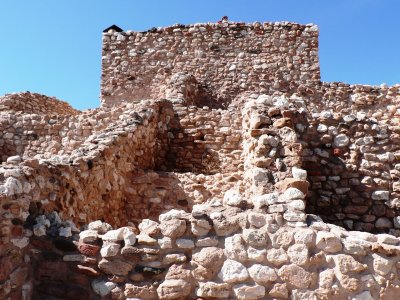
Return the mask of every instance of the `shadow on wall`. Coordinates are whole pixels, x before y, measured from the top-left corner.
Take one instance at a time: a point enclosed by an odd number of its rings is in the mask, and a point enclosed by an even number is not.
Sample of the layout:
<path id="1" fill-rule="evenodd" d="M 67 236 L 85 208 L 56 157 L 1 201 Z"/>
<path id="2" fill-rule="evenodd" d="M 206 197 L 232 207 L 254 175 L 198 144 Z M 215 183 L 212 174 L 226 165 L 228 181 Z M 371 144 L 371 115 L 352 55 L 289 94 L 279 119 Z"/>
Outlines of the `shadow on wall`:
<path id="1" fill-rule="evenodd" d="M 194 128 L 183 128 L 180 119 L 179 114 L 175 113 L 174 118 L 170 122 L 169 135 L 168 144 L 166 148 L 165 158 L 162 160 L 157 162 L 156 169 L 169 172 L 179 172 L 177 173 L 191 172 L 197 174 L 213 175 L 221 171 L 219 155 L 215 146 L 216 142 L 207 140 L 206 135 L 214 133 L 214 128 L 205 126 Z"/>
<path id="2" fill-rule="evenodd" d="M 378 162 L 365 166 L 365 154 L 361 153 L 356 148 L 348 147 L 352 144 L 339 145 L 334 141 L 337 136 L 359 137 L 363 136 L 360 130 L 366 124 L 348 124 L 334 120 L 312 120 L 308 122 L 304 113 L 298 123 L 305 124 L 304 131 L 299 133 L 304 146 L 303 157 L 303 168 L 308 172 L 308 180 L 311 184 L 306 207 L 306 212 L 320 216 L 326 222 L 333 223 L 349 230 L 365 231 L 375 233 L 389 233 L 393 226 L 392 220 L 400 212 L 388 205 L 389 196 L 385 199 L 377 199 L 373 194 L 380 191 L 390 194 L 391 186 L 389 180 L 382 180 L 384 171 L 389 173 L 390 169 L 388 164 Z M 375 145 L 376 155 L 383 152 L 383 148 Z M 327 134 L 327 128 L 333 129 L 334 134 Z"/>

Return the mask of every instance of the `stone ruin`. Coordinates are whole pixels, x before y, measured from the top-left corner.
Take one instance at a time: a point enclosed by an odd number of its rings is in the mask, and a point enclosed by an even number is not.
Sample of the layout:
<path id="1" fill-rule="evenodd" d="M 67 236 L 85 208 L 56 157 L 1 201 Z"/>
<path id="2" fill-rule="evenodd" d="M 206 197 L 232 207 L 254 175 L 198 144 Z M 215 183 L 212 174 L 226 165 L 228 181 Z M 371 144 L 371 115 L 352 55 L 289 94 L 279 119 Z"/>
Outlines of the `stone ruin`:
<path id="1" fill-rule="evenodd" d="M 247 24 L 223 21 L 216 24 L 177 25 L 140 32 L 110 30 L 103 34 L 101 108 L 81 112 L 56 99 L 28 92 L 0 97 L 0 151 L 2 162 L 0 170 L 0 299 L 226 299 L 399 299 L 400 295 L 400 86 L 371 86 L 321 82 L 318 60 L 318 28 L 314 25 L 301 25 L 287 22 Z"/>

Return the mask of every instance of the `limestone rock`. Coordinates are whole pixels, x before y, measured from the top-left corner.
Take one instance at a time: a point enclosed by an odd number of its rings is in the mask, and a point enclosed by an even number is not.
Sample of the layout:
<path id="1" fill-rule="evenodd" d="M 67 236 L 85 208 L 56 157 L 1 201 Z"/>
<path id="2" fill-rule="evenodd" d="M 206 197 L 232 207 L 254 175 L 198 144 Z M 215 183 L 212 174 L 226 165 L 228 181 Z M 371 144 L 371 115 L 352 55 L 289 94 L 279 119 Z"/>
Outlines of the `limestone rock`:
<path id="1" fill-rule="evenodd" d="M 292 167 L 292 175 L 294 179 L 303 180 L 307 180 L 307 171 L 303 169 L 295 167 Z"/>
<path id="2" fill-rule="evenodd" d="M 172 238 L 177 238 L 181 236 L 185 233 L 186 229 L 186 221 L 178 219 L 173 219 L 161 222 L 160 227 L 161 233 L 165 236 Z"/>
<path id="3" fill-rule="evenodd" d="M 229 284 L 224 283 L 206 282 L 199 282 L 199 287 L 196 292 L 197 297 L 214 298 L 228 298 L 230 293 L 231 288 Z"/>
<path id="4" fill-rule="evenodd" d="M 356 295 L 351 299 L 353 300 L 375 300 L 375 298 L 371 295 L 370 291 L 365 291 L 363 292 L 362 292 Z"/>
<path id="5" fill-rule="evenodd" d="M 112 282 L 100 280 L 94 280 L 91 285 L 95 293 L 103 297 L 107 296 L 111 291 L 113 289 L 116 287 L 116 284 Z"/>
<path id="6" fill-rule="evenodd" d="M 240 261 L 241 262 L 245 262 L 247 259 L 247 253 L 245 245 L 245 242 L 241 234 L 236 234 L 232 236 L 225 238 L 225 253 L 228 258 Z"/>
<path id="7" fill-rule="evenodd" d="M 221 213 L 222 214 L 217 214 L 214 216 L 210 216 L 213 222 L 213 226 L 215 231 L 218 236 L 227 236 L 237 231 L 239 227 L 239 221 L 237 216 L 229 215 L 225 215 Z"/>
<path id="8" fill-rule="evenodd" d="M 89 223 L 88 228 L 89 230 L 93 230 L 98 232 L 98 234 L 104 234 L 108 231 L 113 229 L 112 228 L 110 224 L 103 222 L 99 220 Z"/>
<path id="9" fill-rule="evenodd" d="M 264 266 L 259 264 L 255 264 L 248 268 L 248 271 L 250 275 L 250 276 L 255 282 L 262 285 L 267 284 L 271 282 L 275 282 L 278 278 L 276 273 L 274 269 L 267 266 Z"/>
<path id="10" fill-rule="evenodd" d="M 120 245 L 114 243 L 104 244 L 100 251 L 101 256 L 104 257 L 110 257 L 115 256 L 119 253 L 120 247 Z"/>
<path id="11" fill-rule="evenodd" d="M 104 241 L 113 242 L 117 242 L 123 240 L 124 240 L 126 246 L 127 245 L 132 246 L 135 244 L 136 240 L 136 236 L 132 228 L 128 227 L 122 227 L 115 230 L 111 230 L 102 236 L 102 240 Z"/>
<path id="12" fill-rule="evenodd" d="M 274 284 L 268 294 L 269 296 L 278 298 L 287 299 L 288 299 L 289 293 L 287 288 L 286 283 L 278 283 Z"/>
<path id="13" fill-rule="evenodd" d="M 374 191 L 371 196 L 373 200 L 389 200 L 389 191 L 381 190 L 377 190 L 379 191 Z"/>
<path id="14" fill-rule="evenodd" d="M 295 231 L 294 238 L 296 243 L 300 243 L 304 244 L 309 247 L 315 245 L 315 241 L 316 235 L 314 231 L 312 229 L 308 228 L 306 229 L 299 229 Z"/>
<path id="15" fill-rule="evenodd" d="M 248 246 L 247 251 L 247 256 L 249 261 L 258 262 L 263 262 L 266 258 L 267 254 L 267 250 L 265 249 L 258 249 L 251 246 Z"/>
<path id="16" fill-rule="evenodd" d="M 382 276 L 384 276 L 388 274 L 391 270 L 393 266 L 394 262 L 394 259 L 390 259 L 382 255 L 381 255 L 374 253 L 372 254 L 373 260 L 373 268 L 375 272 Z"/>
<path id="17" fill-rule="evenodd" d="M 279 267 L 289 261 L 288 255 L 286 254 L 285 250 L 281 248 L 275 249 L 276 248 L 272 248 L 267 250 L 267 260 L 272 264 L 275 266 Z"/>
<path id="18" fill-rule="evenodd" d="M 335 255 L 331 255 L 327 256 L 327 261 L 333 260 L 335 264 L 335 265 L 339 270 L 341 273 L 346 274 L 352 272 L 358 273 L 363 271 L 367 269 L 367 265 L 359 263 L 359 262 L 355 260 L 352 256 L 343 254 L 339 254 Z"/>
<path id="19" fill-rule="evenodd" d="M 97 241 L 98 235 L 97 231 L 91 230 L 86 230 L 79 233 L 80 241 L 83 243 L 89 243 Z"/>
<path id="20" fill-rule="evenodd" d="M 237 299 L 244 300 L 262 299 L 265 295 L 265 287 L 260 285 L 258 285 L 238 284 L 233 287 L 234 293 L 237 298 Z"/>
<path id="21" fill-rule="evenodd" d="M 160 246 L 161 249 L 171 249 L 172 247 L 172 239 L 168 237 L 163 237 L 162 239 L 158 239 L 157 241 L 159 246 Z"/>
<path id="22" fill-rule="evenodd" d="M 312 282 L 312 277 L 310 273 L 305 270 L 301 267 L 293 264 L 289 265 L 286 265 L 280 268 L 278 272 L 278 274 L 282 280 L 284 280 L 287 284 L 296 288 L 303 289 L 305 289 L 309 287 Z"/>
<path id="23" fill-rule="evenodd" d="M 156 289 L 153 285 L 147 284 L 134 284 L 126 283 L 125 286 L 124 293 L 125 297 L 130 298 L 137 298 L 146 300 L 149 299 L 156 299 L 157 297 L 157 293 Z"/>
<path id="24" fill-rule="evenodd" d="M 248 214 L 248 220 L 251 225 L 257 228 L 259 228 L 263 227 L 266 223 L 266 218 L 265 214 L 252 212 Z"/>
<path id="25" fill-rule="evenodd" d="M 264 194 L 259 196 L 253 197 L 252 201 L 255 207 L 259 209 L 264 207 L 267 206 L 278 203 L 278 193 L 270 193 L 268 194 Z"/>
<path id="26" fill-rule="evenodd" d="M 317 233 L 316 242 L 316 247 L 329 253 L 334 253 L 338 252 L 342 250 L 342 244 L 340 240 L 337 236 L 332 233 L 328 232 L 320 231 Z"/>
<path id="27" fill-rule="evenodd" d="M 168 279 L 170 280 L 166 280 L 160 284 L 157 290 L 158 297 L 162 300 L 177 299 L 186 297 L 190 294 L 191 290 L 191 286 L 190 283 L 180 279 Z"/>
<path id="28" fill-rule="evenodd" d="M 139 229 L 141 233 L 148 234 L 146 235 L 152 236 L 156 235 L 159 231 L 159 224 L 156 222 L 152 220 L 148 219 L 143 219 L 139 225 L 138 226 Z"/>
<path id="29" fill-rule="evenodd" d="M 294 244 L 288 248 L 287 253 L 291 262 L 297 265 L 302 266 L 306 265 L 308 261 L 309 256 L 309 252 L 307 246 L 303 244 Z"/>
<path id="30" fill-rule="evenodd" d="M 108 260 L 104 258 L 98 263 L 98 268 L 107 274 L 125 276 L 131 271 L 133 266 L 131 264 L 121 260 L 116 259 L 114 260 Z"/>
<path id="31" fill-rule="evenodd" d="M 249 274 L 245 266 L 242 264 L 236 261 L 230 259 L 226 259 L 228 260 L 225 260 L 220 273 L 219 272 L 218 277 L 223 281 L 229 283 L 236 283 L 245 281 L 249 278 Z"/>
<path id="32" fill-rule="evenodd" d="M 255 247 L 266 247 L 267 243 L 267 236 L 266 232 L 260 229 L 256 230 L 250 229 L 244 229 L 243 232 L 243 238 L 246 244 Z"/>
<path id="33" fill-rule="evenodd" d="M 230 190 L 228 190 L 224 195 L 223 202 L 225 205 L 234 206 L 238 206 L 242 203 L 243 199 L 243 198 L 239 191 L 232 189 Z"/>
<path id="34" fill-rule="evenodd" d="M 334 270 L 330 269 L 326 269 L 326 270 L 321 271 L 319 275 L 319 287 L 325 289 L 331 288 L 334 280 L 335 278 Z"/>
<path id="35" fill-rule="evenodd" d="M 203 248 L 192 256 L 192 261 L 199 265 L 203 266 L 206 270 L 207 269 L 208 274 L 212 279 L 216 273 L 218 273 L 223 263 L 224 257 L 224 252 L 222 249 L 215 247 L 206 247 L 204 248 Z"/>
<path id="36" fill-rule="evenodd" d="M 292 243 L 294 239 L 294 232 L 283 228 L 279 230 L 272 236 L 272 246 L 276 248 L 283 247 L 281 248 L 287 249 Z"/>
<path id="37" fill-rule="evenodd" d="M 348 137 L 344 134 L 340 134 L 334 137 L 334 146 L 337 147 L 345 147 L 349 145 L 350 141 Z"/>
<path id="38" fill-rule="evenodd" d="M 176 242 L 177 247 L 183 249 L 193 249 L 195 247 L 194 242 L 190 239 L 177 239 Z"/>
<path id="39" fill-rule="evenodd" d="M 192 233 L 196 236 L 204 236 L 208 234 L 212 227 L 208 221 L 204 219 L 196 219 L 192 221 L 191 222 L 191 229 Z"/>
<path id="40" fill-rule="evenodd" d="M 305 197 L 305 193 L 299 189 L 294 187 L 290 187 L 288 188 L 287 188 L 282 196 L 282 197 L 286 202 L 290 202 L 292 200 L 300 199 L 304 199 Z"/>

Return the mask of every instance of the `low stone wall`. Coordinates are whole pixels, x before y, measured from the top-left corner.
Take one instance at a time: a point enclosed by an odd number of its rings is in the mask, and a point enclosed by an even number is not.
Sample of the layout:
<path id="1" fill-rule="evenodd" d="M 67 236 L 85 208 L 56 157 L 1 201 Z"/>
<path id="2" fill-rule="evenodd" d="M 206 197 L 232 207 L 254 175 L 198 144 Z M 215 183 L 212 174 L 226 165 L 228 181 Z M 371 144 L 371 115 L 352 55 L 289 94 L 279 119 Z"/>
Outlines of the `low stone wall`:
<path id="1" fill-rule="evenodd" d="M 100 221 L 90 223 L 88 229 L 79 233 L 79 241 L 73 242 L 62 239 L 33 239 L 34 255 L 32 259 L 34 265 L 33 298 L 67 297 L 79 299 L 97 298 L 126 299 L 134 298 L 145 299 L 255 299 L 347 299 L 395 299 L 400 291 L 399 282 L 399 239 L 386 234 L 376 235 L 346 230 L 310 217 L 303 225 L 295 228 L 282 224 L 282 215 L 278 213 L 268 214 L 265 207 L 246 211 L 233 207 L 211 207 L 201 204 L 190 213 L 174 210 L 160 216 L 160 222 L 143 220 L 138 229 L 129 226 L 112 230 L 111 226 Z M 282 200 L 303 195 L 300 191 L 291 188 L 278 198 Z M 60 224 L 49 222 L 49 228 L 59 228 Z M 264 194 L 264 199 L 272 200 L 276 196 Z M 300 200 L 290 199 L 289 204 Z M 24 290 L 29 290 L 30 286 L 26 285 Z"/>
<path id="2" fill-rule="evenodd" d="M 60 100 L 54 97 L 50 97 L 43 95 L 35 93 L 25 92 L 17 93 L 7 94 L 1 97 L 0 98 L 0 113 L 7 112 L 22 112 L 26 114 L 35 114 L 72 115 L 76 115 L 80 113 L 79 111 L 73 108 L 66 102 Z"/>
<path id="3" fill-rule="evenodd" d="M 55 155 L 63 155 L 70 154 L 92 135 L 104 130 L 119 119 L 129 108 L 123 106 L 118 108 L 89 110 L 78 115 L 72 114 L 59 114 L 50 110 L 43 114 L 34 114 L 30 112 L 1 112 L 0 125 L 0 153 L 4 162 L 8 157 L 16 155 L 27 158 L 28 157 L 49 158 Z"/>

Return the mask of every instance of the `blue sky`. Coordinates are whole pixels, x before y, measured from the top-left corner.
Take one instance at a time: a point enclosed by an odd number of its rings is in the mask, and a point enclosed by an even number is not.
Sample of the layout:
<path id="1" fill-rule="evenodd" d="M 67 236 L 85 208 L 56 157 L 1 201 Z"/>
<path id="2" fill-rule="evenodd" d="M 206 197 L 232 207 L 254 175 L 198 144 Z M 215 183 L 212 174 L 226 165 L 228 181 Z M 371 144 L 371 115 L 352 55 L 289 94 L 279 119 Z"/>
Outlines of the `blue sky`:
<path id="1" fill-rule="evenodd" d="M 187 24 L 198 22 L 218 21 L 222 15 L 227 15 L 231 21 L 292 21 L 302 23 L 316 23 L 320 28 L 320 62 L 323 81 L 338 81 L 379 85 L 384 82 L 390 85 L 400 82 L 400 24 L 399 20 L 400 0 L 260 0 L 256 1 L 248 0 L 202 0 L 198 1 L 182 0 L 137 1 L 131 0 L 2 0 L 0 7 L 1 40 L 0 45 L 0 95 L 11 92 L 25 91 L 38 92 L 67 101 L 74 107 L 79 109 L 94 108 L 99 106 L 101 63 L 101 31 L 110 25 L 115 24 L 126 30 L 140 30 L 177 23 Z"/>

